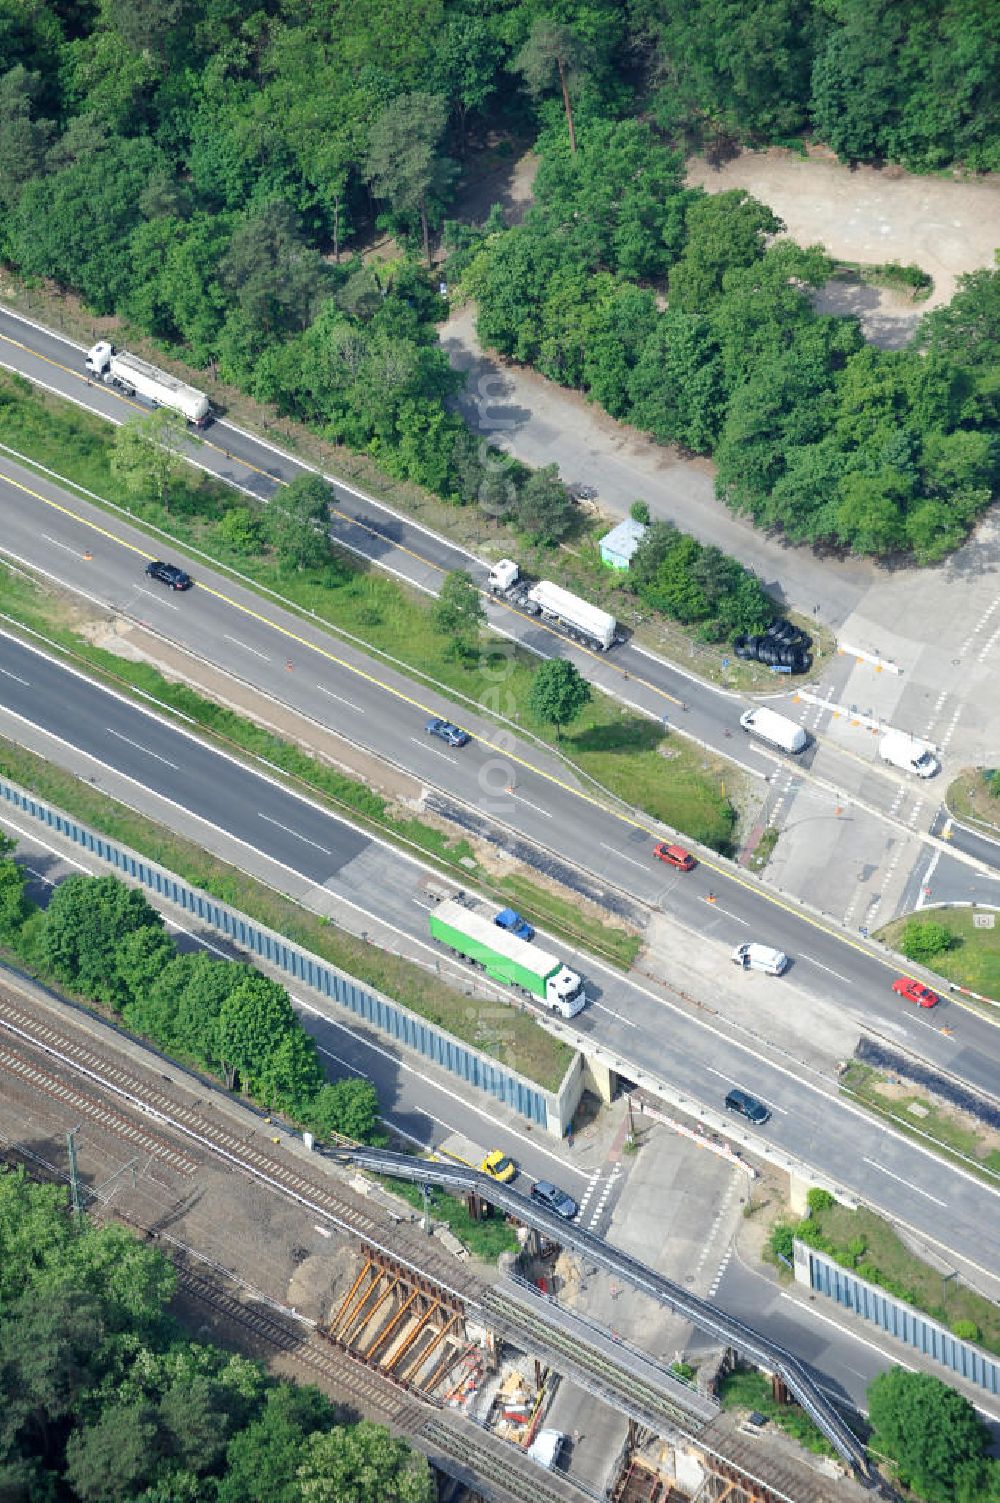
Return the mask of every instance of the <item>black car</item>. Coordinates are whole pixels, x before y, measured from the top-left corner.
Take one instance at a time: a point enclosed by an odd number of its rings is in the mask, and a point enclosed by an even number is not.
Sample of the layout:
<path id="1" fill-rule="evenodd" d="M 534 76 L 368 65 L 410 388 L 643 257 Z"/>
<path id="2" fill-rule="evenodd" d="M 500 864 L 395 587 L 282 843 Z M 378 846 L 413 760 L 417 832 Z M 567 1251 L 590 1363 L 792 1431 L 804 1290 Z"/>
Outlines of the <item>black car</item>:
<path id="1" fill-rule="evenodd" d="M 576 1216 L 578 1209 L 577 1203 L 566 1193 L 550 1182 L 538 1181 L 531 1185 L 530 1197 L 565 1219 L 571 1220 Z"/>
<path id="2" fill-rule="evenodd" d="M 453 747 L 461 747 L 467 744 L 470 738 L 468 733 L 443 719 L 436 717 L 428 721 L 425 728 L 427 733 L 441 739 Z"/>
<path id="3" fill-rule="evenodd" d="M 157 580 L 176 590 L 186 590 L 192 587 L 193 581 L 191 577 L 187 572 L 175 565 L 159 560 L 155 560 L 148 563 L 145 570 L 147 576 Z"/>
<path id="4" fill-rule="evenodd" d="M 762 1125 L 770 1119 L 771 1113 L 762 1103 L 748 1093 L 740 1089 L 731 1089 L 725 1099 L 726 1108 L 742 1115 L 755 1125 Z"/>

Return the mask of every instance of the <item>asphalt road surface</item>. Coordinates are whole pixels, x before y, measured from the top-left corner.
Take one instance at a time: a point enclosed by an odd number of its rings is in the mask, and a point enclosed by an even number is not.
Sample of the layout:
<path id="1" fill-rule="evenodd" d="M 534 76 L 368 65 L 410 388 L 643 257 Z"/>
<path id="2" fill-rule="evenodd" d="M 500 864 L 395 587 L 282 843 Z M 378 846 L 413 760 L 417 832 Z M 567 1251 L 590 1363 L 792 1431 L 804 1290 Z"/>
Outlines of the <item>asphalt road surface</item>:
<path id="1" fill-rule="evenodd" d="M 705 851 L 698 868 L 681 879 L 650 857 L 653 840 L 669 833 L 636 811 L 608 809 L 550 749 L 520 741 L 473 712 L 456 706 L 276 605 L 174 553 L 194 571 L 198 583 L 187 593 L 172 592 L 143 574 L 151 543 L 145 534 L 56 490 L 47 482 L 22 471 L 17 484 L 0 482 L 7 520 L 2 550 L 116 612 L 147 623 L 168 640 L 412 774 L 431 791 L 429 803 L 466 828 L 503 843 L 540 848 L 544 869 L 571 887 L 615 906 L 618 895 L 670 913 L 693 930 L 733 944 L 751 937 L 781 948 L 795 960 L 796 978 L 826 1005 L 855 1014 L 861 1026 L 876 1026 L 941 1067 L 992 1093 L 1000 1090 L 996 1031 L 976 1015 L 942 1018 L 957 1011 L 953 1003 L 935 1010 L 932 1022 L 901 1010 L 889 986 L 893 974 L 879 952 Z M 475 738 L 463 749 L 450 748 L 424 731 L 432 714 L 459 720 Z"/>
<path id="2" fill-rule="evenodd" d="M 716 1110 L 730 1084 L 748 1086 L 772 1108 L 767 1140 L 916 1230 L 983 1267 L 1000 1262 L 1000 1224 L 997 1195 L 983 1184 L 937 1160 L 833 1096 L 827 1083 L 798 1078 L 788 1066 L 728 1036 L 720 1026 L 690 1016 L 655 992 L 560 946 L 563 958 L 586 974 L 593 1002 L 574 1023 L 584 1040 L 591 1035 L 639 1071 L 666 1078 L 690 1100 Z M 96 768 L 110 767 L 130 780 L 135 790 L 151 789 L 172 803 L 180 829 L 196 835 L 200 823 L 226 832 L 250 858 L 256 851 L 282 863 L 291 872 L 343 895 L 357 909 L 372 901 L 374 917 L 384 917 L 387 884 L 393 888 L 393 920 L 428 948 L 422 867 L 374 842 L 322 809 L 225 757 L 187 734 L 7 637 L 0 637 L 5 729 L 19 722 L 42 728 L 56 738 L 51 755 L 60 761 L 60 746 L 85 753 Z M 982 1030 L 978 1058 L 995 1045 L 992 1031 L 970 1018 Z"/>

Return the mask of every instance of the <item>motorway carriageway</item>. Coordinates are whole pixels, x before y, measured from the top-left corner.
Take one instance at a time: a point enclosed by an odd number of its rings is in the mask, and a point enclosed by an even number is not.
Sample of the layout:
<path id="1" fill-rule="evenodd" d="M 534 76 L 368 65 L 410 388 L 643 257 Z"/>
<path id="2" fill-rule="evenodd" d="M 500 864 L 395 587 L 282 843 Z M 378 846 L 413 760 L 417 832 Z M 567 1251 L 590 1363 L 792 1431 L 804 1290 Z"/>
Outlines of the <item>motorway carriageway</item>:
<path id="1" fill-rule="evenodd" d="M 188 734 L 10 638 L 0 636 L 0 679 L 6 712 L 0 721 L 2 732 L 25 742 L 24 725 L 39 727 L 58 739 L 46 751 L 55 761 L 77 767 L 83 751 L 95 777 L 109 767 L 130 781 L 129 802 L 141 802 L 141 789 L 152 790 L 170 803 L 153 809 L 155 816 L 194 839 L 200 827 L 225 832 L 240 846 L 233 859 L 251 867 L 255 853 L 286 868 L 294 891 L 303 880 L 323 887 L 379 922 L 394 924 L 426 957 L 443 958 L 426 932 L 426 869 L 314 804 L 205 745 Z M 694 1018 L 654 989 L 641 986 L 554 941 L 563 958 L 586 974 L 594 1000 L 573 1024 L 584 1040 L 596 1038 L 628 1067 L 667 1080 L 685 1097 L 722 1115 L 722 1099 L 731 1083 L 747 1087 L 771 1106 L 773 1117 L 764 1132 L 767 1143 L 923 1234 L 987 1270 L 1000 1264 L 1000 1219 L 997 1194 L 978 1180 L 946 1164 L 831 1094 L 831 1084 L 799 1078 L 793 1069 L 733 1039 L 724 1026 Z M 739 1129 L 730 1135 L 751 1142 Z"/>
<path id="2" fill-rule="evenodd" d="M 775 761 L 765 750 L 733 734 L 741 705 L 737 696 L 720 691 L 632 644 L 619 645 L 608 655 L 578 647 L 557 631 L 501 603 L 488 604 L 488 617 L 497 630 L 543 657 L 563 656 L 573 661 L 590 680 L 614 696 L 656 718 L 675 724 L 683 713 L 683 730 L 761 779 L 774 771 Z M 332 514 L 331 535 L 340 545 L 425 592 L 436 594 L 444 572 L 462 568 L 484 589 L 489 569 L 480 559 L 338 479 L 326 476 L 334 490 L 339 514 Z M 84 369 L 85 348 L 0 305 L 0 364 L 118 424 L 149 409 L 145 404 L 92 380 Z M 222 418 L 214 420 L 188 454 L 192 462 L 212 475 L 260 499 L 269 500 L 288 481 L 312 468 Z"/>
<path id="3" fill-rule="evenodd" d="M 694 873 L 680 875 L 652 858 L 652 843 L 669 832 L 647 817 L 607 807 L 549 748 L 524 743 L 474 712 L 459 716 L 475 740 L 456 750 L 425 734 L 427 717 L 457 713 L 439 695 L 218 573 L 196 569 L 196 587 L 179 595 L 144 577 L 153 545 L 145 534 L 8 461 L 0 461 L 0 496 L 6 521 L 0 552 L 127 619 L 138 620 L 206 662 L 420 780 L 430 792 L 427 805 L 455 823 L 508 849 L 524 850 L 550 877 L 627 917 L 637 902 L 667 912 L 693 931 L 729 944 L 752 938 L 779 947 L 794 959 L 796 981 L 826 1005 L 838 1009 L 992 1096 L 1000 1095 L 1000 1035 L 990 1023 L 953 997 L 929 1013 L 903 1004 L 890 990 L 896 968 L 875 950 L 706 851 Z"/>
<path id="4" fill-rule="evenodd" d="M 633 709 L 669 724 L 762 780 L 772 777 L 783 762 L 774 754 L 744 736 L 738 728 L 739 697 L 714 687 L 632 644 L 616 647 L 608 656 L 579 647 L 545 624 L 491 599 L 487 605 L 487 617 L 498 632 L 543 657 L 561 656 L 573 661 L 592 682 Z M 463 568 L 484 587 L 488 568 L 475 556 L 342 481 L 329 477 L 340 513 L 331 517 L 331 534 L 342 546 L 426 593 L 436 593 L 445 570 Z M 84 370 L 84 347 L 0 306 L 0 363 L 115 423 L 148 408 L 112 388 L 94 383 Z M 271 444 L 219 418 L 190 452 L 192 462 L 221 480 L 260 499 L 271 499 L 283 484 L 309 468 Z M 878 765 L 830 743 L 822 748 L 827 776 L 817 776 L 811 769 L 820 748 L 817 742 L 795 761 L 796 773 L 830 796 L 831 807 L 848 802 L 862 815 L 880 819 L 901 836 L 910 835 L 891 811 L 899 784 Z M 1000 849 L 970 848 L 958 837 L 949 848 L 966 880 L 970 864 L 991 876 L 990 868 L 1000 868 Z M 975 879 L 959 881 L 959 897 L 974 895 Z M 865 798 L 855 790 L 860 776 L 865 779 Z"/>

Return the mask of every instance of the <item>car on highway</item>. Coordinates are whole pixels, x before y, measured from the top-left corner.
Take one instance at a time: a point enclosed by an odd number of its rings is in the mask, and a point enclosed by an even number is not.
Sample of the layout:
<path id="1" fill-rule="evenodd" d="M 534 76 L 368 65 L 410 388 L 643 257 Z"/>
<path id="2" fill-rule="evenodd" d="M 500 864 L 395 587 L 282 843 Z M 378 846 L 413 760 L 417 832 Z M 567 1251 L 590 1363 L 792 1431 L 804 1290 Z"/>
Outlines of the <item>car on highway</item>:
<path id="1" fill-rule="evenodd" d="M 177 566 L 161 560 L 153 560 L 148 563 L 145 570 L 147 576 L 160 582 L 175 590 L 186 590 L 192 587 L 193 581 L 190 575 L 185 571 Z"/>
<path id="2" fill-rule="evenodd" d="M 453 747 L 461 747 L 467 744 L 471 738 L 468 733 L 442 718 L 434 717 L 427 722 L 425 729 L 428 734 L 437 737 Z"/>
<path id="3" fill-rule="evenodd" d="M 662 842 L 654 846 L 653 855 L 659 860 L 682 871 L 691 871 L 697 864 L 695 857 L 683 848 L 674 844 Z"/>
<path id="4" fill-rule="evenodd" d="M 914 1004 L 924 1008 L 934 1007 L 940 1000 L 939 996 L 932 990 L 912 978 L 902 977 L 895 980 L 892 984 L 892 990 Z"/>
<path id="5" fill-rule="evenodd" d="M 535 937 L 535 930 L 516 910 L 505 908 L 496 914 L 493 921 L 496 926 L 522 940 L 529 943 Z"/>
<path id="6" fill-rule="evenodd" d="M 770 1119 L 771 1114 L 766 1106 L 747 1092 L 737 1087 L 729 1091 L 725 1099 L 726 1108 L 743 1116 L 752 1123 L 756 1125 L 762 1125 Z"/>
<path id="7" fill-rule="evenodd" d="M 550 1182 L 540 1180 L 531 1185 L 530 1194 L 532 1199 L 567 1220 L 571 1220 L 576 1216 L 578 1209 L 577 1203 L 566 1193 Z"/>
<path id="8" fill-rule="evenodd" d="M 499 1149 L 494 1149 L 486 1154 L 480 1166 L 482 1172 L 499 1183 L 503 1184 L 510 1183 L 517 1175 L 517 1165 Z"/>

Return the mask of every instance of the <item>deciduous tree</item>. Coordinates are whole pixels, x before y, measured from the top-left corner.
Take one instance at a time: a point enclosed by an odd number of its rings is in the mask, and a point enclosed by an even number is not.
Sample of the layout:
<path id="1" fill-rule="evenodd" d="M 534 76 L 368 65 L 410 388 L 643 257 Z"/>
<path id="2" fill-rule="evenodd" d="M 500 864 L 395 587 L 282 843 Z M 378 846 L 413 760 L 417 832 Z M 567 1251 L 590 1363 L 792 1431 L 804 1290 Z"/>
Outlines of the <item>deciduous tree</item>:
<path id="1" fill-rule="evenodd" d="M 565 659 L 558 658 L 549 660 L 536 669 L 532 680 L 529 700 L 532 713 L 538 720 L 556 726 L 557 739 L 561 739 L 562 729 L 577 719 L 592 697 L 589 683 L 572 663 Z"/>
<path id="2" fill-rule="evenodd" d="M 317 475 L 301 474 L 280 490 L 270 502 L 266 516 L 268 533 L 282 568 L 300 570 L 317 567 L 329 557 L 329 510 L 335 499 L 331 487 Z"/>
<path id="3" fill-rule="evenodd" d="M 486 624 L 486 614 L 479 591 L 468 572 L 455 569 L 444 576 L 439 594 L 432 608 L 433 621 L 438 631 L 450 639 L 451 651 L 458 657 L 469 657 L 475 650 L 481 628 Z"/>

